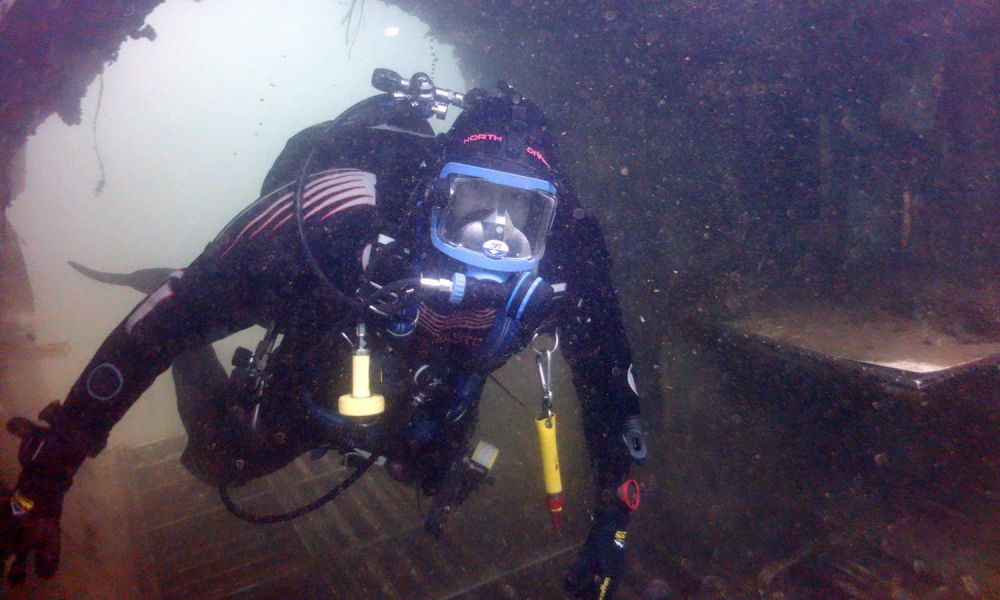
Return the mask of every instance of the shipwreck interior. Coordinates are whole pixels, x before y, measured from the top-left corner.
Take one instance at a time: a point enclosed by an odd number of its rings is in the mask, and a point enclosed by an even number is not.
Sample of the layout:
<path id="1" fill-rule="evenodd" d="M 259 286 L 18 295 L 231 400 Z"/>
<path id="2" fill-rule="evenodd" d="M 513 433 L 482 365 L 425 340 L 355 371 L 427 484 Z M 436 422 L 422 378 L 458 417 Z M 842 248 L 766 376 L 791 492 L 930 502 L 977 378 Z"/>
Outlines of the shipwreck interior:
<path id="1" fill-rule="evenodd" d="M 603 224 L 633 352 L 652 455 L 638 469 L 644 501 L 630 528 L 628 573 L 618 593 L 626 598 L 1000 598 L 1000 5 L 993 2 L 940 1 L 831 2 L 480 0 L 453 3 L 386 0 L 424 22 L 437 43 L 450 45 L 470 86 L 509 80 L 547 110 L 560 132 L 560 148 L 583 203 Z M 364 480 L 340 501 L 291 524 L 257 528 L 229 517 L 212 489 L 193 480 L 177 461 L 184 441 L 176 432 L 114 447 L 86 465 L 67 501 L 62 572 L 52 581 L 29 580 L 9 597 L 222 598 L 561 598 L 560 579 L 586 534 L 591 485 L 580 427 L 568 424 L 560 441 L 569 501 L 564 534 L 551 534 L 541 502 L 530 409 L 513 403 L 498 386 L 488 386 L 478 436 L 505 442 L 497 481 L 463 506 L 443 544 L 421 533 L 418 504 L 380 472 Z M 33 287 L 8 209 L 23 200 L 26 142 L 51 114 L 84 128 L 81 100 L 128 39 L 157 44 L 157 31 L 145 22 L 162 0 L 0 1 L 0 332 L 0 417 L 30 416 L 52 399 L 38 396 L 47 359 L 63 351 L 61 340 L 37 339 L 32 327 Z M 291 508 L 321 493 L 344 472 L 335 459 L 303 459 L 274 476 L 240 489 L 238 499 L 261 509 Z M 529 354 L 495 374 L 516 397 L 536 398 Z M 14 440 L 3 436 L 0 477 L 9 486 L 17 475 Z M 567 421 L 578 422 L 570 379 L 558 364 Z M 342 2 L 357 17 L 365 2 Z M 332 35 L 343 36 L 344 23 L 332 23 Z"/>

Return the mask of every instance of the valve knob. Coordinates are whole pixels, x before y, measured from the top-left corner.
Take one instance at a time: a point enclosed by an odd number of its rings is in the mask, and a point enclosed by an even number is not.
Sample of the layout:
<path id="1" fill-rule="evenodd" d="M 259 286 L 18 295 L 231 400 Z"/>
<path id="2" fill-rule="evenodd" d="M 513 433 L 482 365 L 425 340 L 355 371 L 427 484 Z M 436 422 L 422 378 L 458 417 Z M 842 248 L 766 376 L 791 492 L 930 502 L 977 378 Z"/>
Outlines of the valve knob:
<path id="1" fill-rule="evenodd" d="M 397 73 L 389 69 L 383 68 L 376 68 L 373 73 L 372 78 L 372 86 L 377 89 L 384 92 L 393 92 L 399 90 L 402 86 L 402 77 Z"/>

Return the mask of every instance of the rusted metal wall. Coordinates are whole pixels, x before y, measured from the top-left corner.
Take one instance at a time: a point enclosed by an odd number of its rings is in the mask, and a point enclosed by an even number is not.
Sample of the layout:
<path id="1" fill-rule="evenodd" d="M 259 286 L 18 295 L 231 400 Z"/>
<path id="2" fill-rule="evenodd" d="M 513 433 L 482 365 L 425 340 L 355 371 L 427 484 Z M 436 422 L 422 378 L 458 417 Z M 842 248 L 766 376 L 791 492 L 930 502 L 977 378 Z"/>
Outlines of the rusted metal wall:
<path id="1" fill-rule="evenodd" d="M 55 112 L 68 124 L 80 124 L 80 102 L 88 86 L 107 64 L 115 59 L 120 45 L 129 36 L 155 36 L 151 29 L 144 26 L 145 17 L 163 0 L 40 0 L 3 4 L 5 10 L 0 21 L 0 152 L 0 172 L 5 174 L 14 154 L 42 121 Z M 12 199 L 12 194 L 4 193 L 0 200 L 6 206 Z M 9 186 L 0 183 L 0 193 Z"/>
<path id="2" fill-rule="evenodd" d="M 1000 225 L 988 216 L 1000 210 L 1000 102 L 994 88 L 1000 74 L 999 5 L 985 2 L 767 2 L 685 0 L 676 2 L 481 1 L 448 3 L 395 0 L 395 4 L 427 21 L 435 38 L 454 45 L 464 67 L 478 85 L 508 78 L 552 112 L 585 204 L 599 214 L 610 235 L 623 286 L 677 312 L 728 312 L 751 300 L 760 287 L 791 280 L 812 284 L 850 271 L 853 279 L 882 277 L 886 272 L 961 273 L 969 285 L 980 285 L 996 273 L 995 258 L 1000 252 Z M 658 308 L 644 306 L 647 319 Z"/>

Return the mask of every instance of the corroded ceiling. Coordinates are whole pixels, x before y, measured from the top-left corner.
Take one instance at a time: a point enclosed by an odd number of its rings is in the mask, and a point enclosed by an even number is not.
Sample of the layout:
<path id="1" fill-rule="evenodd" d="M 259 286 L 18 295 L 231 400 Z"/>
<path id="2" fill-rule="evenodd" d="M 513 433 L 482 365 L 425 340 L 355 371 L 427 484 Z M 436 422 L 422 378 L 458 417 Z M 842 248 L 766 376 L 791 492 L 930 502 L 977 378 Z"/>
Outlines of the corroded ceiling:
<path id="1" fill-rule="evenodd" d="M 0 2 L 0 139 L 0 203 L 7 205 L 15 193 L 9 167 L 15 154 L 42 121 L 55 112 L 68 124 L 79 124 L 81 120 L 80 102 L 90 84 L 109 62 L 116 58 L 120 45 L 129 37 L 155 39 L 155 32 L 144 23 L 146 17 L 162 0 L 23 0 L 14 2 Z"/>

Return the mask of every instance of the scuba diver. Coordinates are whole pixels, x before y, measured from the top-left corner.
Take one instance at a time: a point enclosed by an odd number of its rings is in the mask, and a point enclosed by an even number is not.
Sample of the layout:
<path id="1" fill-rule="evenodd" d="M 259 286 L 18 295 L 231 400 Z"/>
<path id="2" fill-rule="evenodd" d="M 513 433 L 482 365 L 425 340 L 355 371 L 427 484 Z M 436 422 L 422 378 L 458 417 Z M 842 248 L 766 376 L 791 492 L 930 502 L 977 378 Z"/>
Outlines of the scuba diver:
<path id="1" fill-rule="evenodd" d="M 31 551 L 36 573 L 49 578 L 58 568 L 62 503 L 83 460 L 102 451 L 111 429 L 157 376 L 173 364 L 180 413 L 189 437 L 182 464 L 198 478 L 217 487 L 233 514 L 260 524 L 291 519 L 333 498 L 377 462 L 393 477 L 432 498 L 424 529 L 439 536 L 446 516 L 485 479 L 497 451 L 486 443 L 469 451 L 480 396 L 488 375 L 529 344 L 537 351 L 544 410 L 536 422 L 542 442 L 549 510 L 558 527 L 562 499 L 554 447 L 555 421 L 547 380 L 552 347 L 540 349 L 538 333 L 551 333 L 571 366 L 596 483 L 592 528 L 566 579 L 566 589 L 578 596 L 610 598 L 622 574 L 628 521 L 639 500 L 639 486 L 630 475 L 631 465 L 646 456 L 629 348 L 610 275 L 611 261 L 596 220 L 582 209 L 558 165 L 553 138 L 541 110 L 503 81 L 496 90 L 475 89 L 464 95 L 435 87 L 424 73 L 406 79 L 380 68 L 372 82 L 383 93 L 358 103 L 335 120 L 310 127 L 291 138 L 265 179 L 260 198 L 239 213 L 186 269 L 137 271 L 134 277 L 88 273 L 109 282 L 130 284 L 149 293 L 106 338 L 63 402 L 54 402 L 39 414 L 44 426 L 18 416 L 7 425 L 20 439 L 21 476 L 0 511 L 0 537 L 5 557 L 15 555 L 8 579 L 24 580 Z M 251 515 L 234 504 L 226 490 L 277 470 L 305 452 L 338 451 L 355 471 L 324 497 L 284 515 Z M 267 329 L 256 350 L 237 349 L 229 375 L 212 352 L 210 343 L 257 324 Z M 463 109 L 450 131 L 435 138 L 427 120 L 455 104 Z"/>

